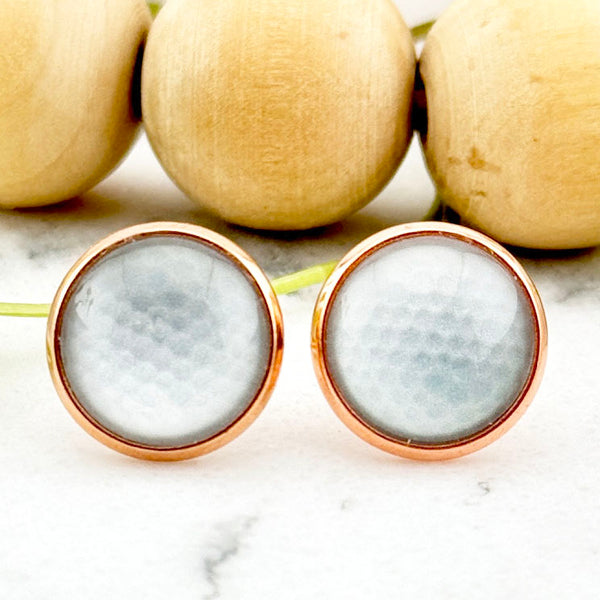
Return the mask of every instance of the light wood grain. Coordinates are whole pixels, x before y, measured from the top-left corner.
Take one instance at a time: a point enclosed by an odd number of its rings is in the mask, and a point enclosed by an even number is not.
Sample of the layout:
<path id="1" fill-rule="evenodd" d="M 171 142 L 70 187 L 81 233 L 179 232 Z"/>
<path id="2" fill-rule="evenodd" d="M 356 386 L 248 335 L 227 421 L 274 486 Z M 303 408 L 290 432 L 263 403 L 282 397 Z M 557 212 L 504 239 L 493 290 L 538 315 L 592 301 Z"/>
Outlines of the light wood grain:
<path id="1" fill-rule="evenodd" d="M 170 0 L 160 13 L 149 36 L 143 70 L 142 91 L 144 121 L 152 145 L 167 172 L 187 194 L 224 219 L 245 226 L 268 229 L 301 229 L 332 223 L 367 204 L 393 175 L 407 148 L 410 132 L 409 117 L 415 66 L 414 48 L 409 30 L 390 0 Z"/>
<path id="2" fill-rule="evenodd" d="M 593 0 L 462 0 L 454 4 L 438 21 L 428 36 L 421 62 L 428 104 L 428 131 L 425 146 L 429 167 L 443 197 L 469 223 L 503 242 L 527 247 L 549 249 L 586 247 L 600 243 L 600 2 Z"/>
<path id="3" fill-rule="evenodd" d="M 131 106 L 132 80 L 139 47 L 143 42 L 150 24 L 150 15 L 144 0 L 14 0 L 0 3 L 0 207 L 32 207 L 58 202 L 77 195 L 93 186 L 117 164 L 131 144 L 139 123 Z"/>

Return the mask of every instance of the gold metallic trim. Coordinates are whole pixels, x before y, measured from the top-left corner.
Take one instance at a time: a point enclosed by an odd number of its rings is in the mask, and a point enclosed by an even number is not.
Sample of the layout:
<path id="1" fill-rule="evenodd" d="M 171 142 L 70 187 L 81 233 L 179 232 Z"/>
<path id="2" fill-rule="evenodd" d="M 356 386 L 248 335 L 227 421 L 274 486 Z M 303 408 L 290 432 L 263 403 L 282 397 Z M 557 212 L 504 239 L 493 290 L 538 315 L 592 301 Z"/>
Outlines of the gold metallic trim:
<path id="1" fill-rule="evenodd" d="M 407 458 L 427 461 L 451 459 L 463 456 L 485 447 L 500 437 L 518 421 L 532 401 L 541 383 L 547 354 L 547 325 L 542 302 L 533 282 L 518 261 L 502 246 L 483 234 L 458 225 L 436 222 L 424 222 L 393 227 L 373 235 L 352 249 L 342 260 L 325 283 L 319 295 L 313 317 L 311 349 L 315 371 L 322 390 L 333 410 L 349 429 L 365 441 L 387 452 Z M 399 240 L 432 235 L 458 239 L 476 246 L 492 256 L 511 272 L 524 291 L 529 301 L 536 332 L 536 348 L 531 370 L 522 391 L 508 410 L 492 424 L 479 432 L 463 439 L 446 444 L 428 445 L 395 439 L 378 431 L 363 420 L 344 399 L 327 368 L 325 354 L 325 335 L 330 309 L 340 288 L 346 279 L 361 262 L 378 250 Z"/>
<path id="2" fill-rule="evenodd" d="M 51 377 L 60 398 L 70 414 L 80 426 L 97 440 L 116 451 L 140 459 L 164 461 L 173 461 L 193 458 L 213 451 L 228 443 L 243 432 L 260 414 L 271 395 L 281 367 L 283 348 L 283 319 L 277 298 L 266 276 L 250 256 L 230 240 L 212 231 L 196 225 L 170 222 L 159 222 L 133 226 L 114 233 L 94 245 L 78 260 L 65 277 L 58 290 L 51 307 L 46 336 L 47 356 Z M 270 321 L 271 333 L 271 349 L 268 367 L 261 387 L 242 415 L 225 429 L 206 440 L 186 446 L 165 448 L 142 445 L 116 435 L 92 418 L 80 404 L 70 388 L 61 360 L 59 335 L 64 311 L 69 299 L 81 277 L 105 255 L 119 247 L 138 239 L 160 235 L 178 236 L 198 241 L 212 247 L 232 260 L 248 274 L 263 302 Z"/>

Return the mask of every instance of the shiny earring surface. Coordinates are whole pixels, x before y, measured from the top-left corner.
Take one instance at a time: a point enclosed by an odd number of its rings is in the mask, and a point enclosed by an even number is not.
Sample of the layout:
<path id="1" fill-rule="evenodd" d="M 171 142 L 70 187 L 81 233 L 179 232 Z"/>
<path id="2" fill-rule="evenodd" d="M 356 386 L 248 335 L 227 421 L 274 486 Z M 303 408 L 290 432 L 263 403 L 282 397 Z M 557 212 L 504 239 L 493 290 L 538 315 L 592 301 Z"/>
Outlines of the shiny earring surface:
<path id="1" fill-rule="evenodd" d="M 283 347 L 282 313 L 269 281 L 253 260 L 240 248 L 222 236 L 201 227 L 178 223 L 153 223 L 124 229 L 102 240 L 83 255 L 64 279 L 52 304 L 47 331 L 47 352 L 52 378 L 59 395 L 71 415 L 91 435 L 114 450 L 138 458 L 156 460 L 177 460 L 191 458 L 215 450 L 235 438 L 253 422 L 269 399 L 280 369 Z"/>
<path id="2" fill-rule="evenodd" d="M 547 328 L 543 307 L 535 286 L 521 265 L 507 250 L 486 236 L 460 226 L 442 223 L 420 223 L 394 227 L 370 237 L 347 254 L 324 284 L 314 312 L 312 338 L 313 362 L 322 390 L 336 414 L 358 436 L 382 450 L 411 459 L 434 460 L 455 458 L 482 448 L 501 436 L 522 416 L 541 383 L 547 349 Z"/>

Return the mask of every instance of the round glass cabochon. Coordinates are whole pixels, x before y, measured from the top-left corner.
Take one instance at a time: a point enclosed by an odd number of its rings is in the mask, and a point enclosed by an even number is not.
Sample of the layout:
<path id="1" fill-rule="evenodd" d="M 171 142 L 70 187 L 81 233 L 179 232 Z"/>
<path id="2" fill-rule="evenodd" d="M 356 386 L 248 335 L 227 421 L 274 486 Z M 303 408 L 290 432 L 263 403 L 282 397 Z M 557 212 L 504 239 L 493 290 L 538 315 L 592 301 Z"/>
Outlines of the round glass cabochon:
<path id="1" fill-rule="evenodd" d="M 70 394 L 80 408 L 105 430 L 123 440 L 155 448 L 183 447 L 199 443 L 225 430 L 247 410 L 261 389 L 269 368 L 272 349 L 272 329 L 268 310 L 263 297 L 250 274 L 230 256 L 207 243 L 194 238 L 160 233 L 132 239 L 107 251 L 81 271 L 65 299 L 58 328 L 59 363 Z"/>
<path id="2" fill-rule="evenodd" d="M 438 235 L 421 235 L 394 240 L 366 256 L 344 279 L 331 298 L 324 330 L 324 359 L 329 376 L 346 405 L 369 427 L 383 435 L 399 442 L 428 446 L 447 445 L 475 436 L 493 424 L 512 408 L 529 380 L 537 355 L 537 325 L 527 291 L 505 264 L 477 245 L 454 237 Z"/>

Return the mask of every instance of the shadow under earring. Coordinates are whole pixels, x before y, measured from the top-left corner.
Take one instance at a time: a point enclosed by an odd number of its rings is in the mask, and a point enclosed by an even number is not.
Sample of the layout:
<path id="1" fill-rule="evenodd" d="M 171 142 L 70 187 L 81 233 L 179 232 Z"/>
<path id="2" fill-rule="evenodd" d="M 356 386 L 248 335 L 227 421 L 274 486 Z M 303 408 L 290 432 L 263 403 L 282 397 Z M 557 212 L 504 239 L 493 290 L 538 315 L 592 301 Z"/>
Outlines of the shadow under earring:
<path id="1" fill-rule="evenodd" d="M 61 284 L 51 308 L 47 333 L 48 358 L 53 382 L 68 411 L 87 432 L 111 448 L 139 459 L 176 460 L 194 457 L 215 450 L 234 438 L 250 425 L 267 403 L 280 370 L 283 346 L 282 319 L 278 301 L 266 276 L 245 252 L 224 237 L 201 227 L 178 223 L 154 223 L 121 230 L 98 243 L 82 256 Z"/>
<path id="2" fill-rule="evenodd" d="M 312 340 L 313 361 L 320 385 L 334 411 L 351 430 L 366 441 L 386 451 L 412 459 L 431 460 L 455 458 L 485 447 L 509 429 L 523 414 L 541 383 L 547 347 L 547 327 L 542 303 L 531 279 L 512 255 L 492 239 L 462 226 L 440 223 L 421 223 L 394 227 L 370 237 L 346 255 L 323 286 L 314 313 Z"/>

